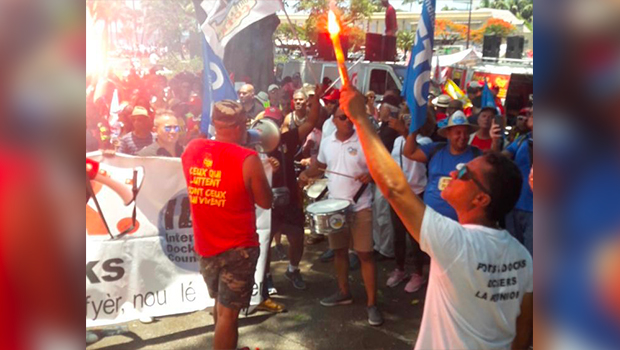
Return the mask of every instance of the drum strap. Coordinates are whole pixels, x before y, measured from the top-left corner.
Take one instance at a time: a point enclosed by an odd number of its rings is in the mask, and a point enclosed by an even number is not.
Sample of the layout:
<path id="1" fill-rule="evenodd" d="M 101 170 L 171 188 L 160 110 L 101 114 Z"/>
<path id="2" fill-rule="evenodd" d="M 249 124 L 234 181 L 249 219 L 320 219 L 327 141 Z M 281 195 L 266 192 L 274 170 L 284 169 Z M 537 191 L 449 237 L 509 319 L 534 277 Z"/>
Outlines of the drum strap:
<path id="1" fill-rule="evenodd" d="M 318 201 L 322 199 L 327 193 L 329 188 L 325 187 L 316 199 L 316 201 Z"/>
<path id="2" fill-rule="evenodd" d="M 357 203 L 359 199 L 363 193 L 366 188 L 368 187 L 368 183 L 364 183 L 366 184 L 362 184 L 362 185 L 359 189 L 355 195 L 353 199 L 354 203 Z"/>

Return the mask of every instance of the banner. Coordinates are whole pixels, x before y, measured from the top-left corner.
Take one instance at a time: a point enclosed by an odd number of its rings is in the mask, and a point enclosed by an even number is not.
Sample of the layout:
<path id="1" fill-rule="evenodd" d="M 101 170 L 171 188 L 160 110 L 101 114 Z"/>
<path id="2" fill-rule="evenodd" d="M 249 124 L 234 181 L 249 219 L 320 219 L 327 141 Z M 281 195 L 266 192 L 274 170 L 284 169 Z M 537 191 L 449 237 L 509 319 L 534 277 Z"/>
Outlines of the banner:
<path id="1" fill-rule="evenodd" d="M 426 111 L 430 86 L 431 76 L 431 68 L 434 36 L 435 14 L 435 8 L 436 0 L 425 0 L 423 4 L 422 13 L 420 18 L 415 36 L 415 40 L 411 50 L 412 55 L 409 61 L 407 72 L 403 86 L 402 96 L 405 97 L 412 116 L 410 127 L 410 133 L 418 130 L 426 122 Z"/>
<path id="2" fill-rule="evenodd" d="M 207 16 L 205 21 L 200 23 L 203 32 L 208 42 L 217 56 L 223 58 L 226 45 L 236 34 L 251 24 L 282 9 L 282 3 L 278 0 L 267 1 L 263 0 L 206 0 L 200 3 Z"/>
<path id="3" fill-rule="evenodd" d="M 86 327 L 101 326 L 134 320 L 143 315 L 155 317 L 197 311 L 214 305 L 214 300 L 209 297 L 206 285 L 199 271 L 199 260 L 194 251 L 194 247 L 191 213 L 180 158 L 133 157 L 118 154 L 111 157 L 103 157 L 99 151 L 86 155 L 91 159 L 101 162 L 101 168 L 111 177 L 124 183 L 132 179 L 133 167 L 144 167 L 144 181 L 137 197 L 137 211 L 135 228 L 126 235 L 118 237 L 119 233 L 130 227 L 133 205 L 125 206 L 119 196 L 109 188 L 93 181 L 93 188 L 114 239 L 109 236 L 92 199 L 86 205 Z M 270 210 L 257 209 L 257 229 L 261 245 L 250 309 L 261 302 L 260 290 L 262 285 L 270 232 Z M 271 167 L 266 165 L 267 176 L 271 180 Z"/>
<path id="4" fill-rule="evenodd" d="M 509 86 L 511 75 L 509 74 L 498 74 L 478 72 L 474 72 L 470 80 L 471 81 L 475 81 L 486 80 L 491 83 L 499 87 L 499 92 L 497 96 L 498 98 L 502 99 L 506 97 L 507 91 Z"/>

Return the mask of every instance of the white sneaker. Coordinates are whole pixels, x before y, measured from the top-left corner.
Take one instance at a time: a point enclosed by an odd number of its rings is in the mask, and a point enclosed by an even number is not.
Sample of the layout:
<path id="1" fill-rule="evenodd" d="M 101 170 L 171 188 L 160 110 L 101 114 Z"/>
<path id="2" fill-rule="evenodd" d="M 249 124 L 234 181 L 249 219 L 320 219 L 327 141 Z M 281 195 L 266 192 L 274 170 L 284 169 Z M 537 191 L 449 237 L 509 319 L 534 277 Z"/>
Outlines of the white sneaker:
<path id="1" fill-rule="evenodd" d="M 154 321 L 153 317 L 148 316 L 144 315 L 140 317 L 139 320 L 141 323 L 146 324 L 152 323 Z"/>
<path id="2" fill-rule="evenodd" d="M 421 276 L 417 274 L 412 274 L 411 278 L 407 284 L 406 285 L 404 289 L 407 293 L 413 293 L 419 290 L 425 282 L 422 276 Z"/>
<path id="3" fill-rule="evenodd" d="M 387 284 L 388 287 L 395 287 L 407 278 L 407 274 L 403 271 L 398 269 L 393 270 L 390 274 L 386 284 Z"/>

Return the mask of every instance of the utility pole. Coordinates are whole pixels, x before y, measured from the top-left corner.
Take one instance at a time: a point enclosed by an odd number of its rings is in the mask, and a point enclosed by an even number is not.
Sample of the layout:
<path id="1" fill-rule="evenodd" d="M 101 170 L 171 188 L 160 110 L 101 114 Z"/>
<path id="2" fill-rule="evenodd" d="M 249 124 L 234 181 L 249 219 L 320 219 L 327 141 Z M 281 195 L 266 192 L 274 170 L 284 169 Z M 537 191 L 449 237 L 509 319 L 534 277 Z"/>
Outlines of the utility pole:
<path id="1" fill-rule="evenodd" d="M 473 0 L 470 0 L 469 7 L 469 12 L 467 30 L 467 38 L 466 49 L 470 48 L 469 47 L 470 42 L 471 20 L 471 16 L 473 4 L 472 5 Z"/>

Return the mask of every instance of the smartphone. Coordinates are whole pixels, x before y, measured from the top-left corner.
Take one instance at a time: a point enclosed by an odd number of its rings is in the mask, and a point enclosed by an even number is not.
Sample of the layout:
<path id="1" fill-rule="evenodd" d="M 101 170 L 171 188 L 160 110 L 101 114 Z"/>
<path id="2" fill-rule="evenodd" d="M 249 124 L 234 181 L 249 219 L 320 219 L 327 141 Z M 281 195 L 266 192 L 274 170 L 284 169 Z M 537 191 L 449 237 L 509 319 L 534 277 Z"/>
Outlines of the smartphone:
<path id="1" fill-rule="evenodd" d="M 500 127 L 504 127 L 503 126 L 502 116 L 500 115 L 496 115 L 494 118 L 494 123 L 500 126 Z"/>

